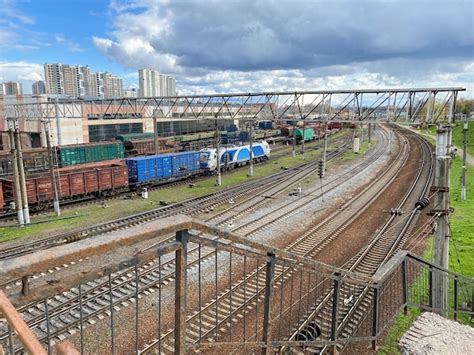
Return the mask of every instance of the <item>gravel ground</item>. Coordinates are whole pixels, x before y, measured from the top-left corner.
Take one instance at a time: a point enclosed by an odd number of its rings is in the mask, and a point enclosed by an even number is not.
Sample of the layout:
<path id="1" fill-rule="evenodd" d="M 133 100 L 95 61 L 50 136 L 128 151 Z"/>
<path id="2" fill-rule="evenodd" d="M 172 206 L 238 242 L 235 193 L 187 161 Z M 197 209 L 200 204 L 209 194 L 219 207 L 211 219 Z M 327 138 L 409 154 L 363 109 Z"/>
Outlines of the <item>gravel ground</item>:
<path id="1" fill-rule="evenodd" d="M 446 319 L 434 313 L 425 312 L 416 319 L 410 328 L 402 337 L 399 343 L 399 347 L 402 354 L 426 355 L 433 354 L 474 354 L 474 328 Z"/>

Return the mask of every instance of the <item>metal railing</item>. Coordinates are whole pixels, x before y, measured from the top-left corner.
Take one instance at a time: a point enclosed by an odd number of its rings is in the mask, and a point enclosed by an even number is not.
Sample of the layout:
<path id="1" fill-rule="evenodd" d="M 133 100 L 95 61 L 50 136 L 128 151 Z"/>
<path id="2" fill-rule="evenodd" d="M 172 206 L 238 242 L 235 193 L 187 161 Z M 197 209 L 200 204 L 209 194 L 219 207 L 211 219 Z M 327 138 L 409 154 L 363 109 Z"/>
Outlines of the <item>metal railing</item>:
<path id="1" fill-rule="evenodd" d="M 9 298 L 0 297 L 1 310 L 6 319 L 0 326 L 0 340 L 6 353 L 17 353 L 26 349 L 33 353 L 52 353 L 54 345 L 63 341 L 66 336 L 69 343 L 59 345 L 72 353 L 74 347 L 80 353 L 184 353 L 188 351 L 220 350 L 272 352 L 292 348 L 324 347 L 357 342 L 376 342 L 400 310 L 415 306 L 445 314 L 456 319 L 473 315 L 472 304 L 473 280 L 439 268 L 407 252 L 400 252 L 371 277 L 336 268 L 263 244 L 246 239 L 232 233 L 184 216 L 163 218 L 158 229 L 134 235 L 105 236 L 76 242 L 74 249 L 66 245 L 5 261 L 0 261 L 0 283 L 12 278 L 23 278 L 23 285 L 17 293 L 10 291 Z M 50 282 L 47 274 L 43 283 L 30 285 L 31 275 L 78 260 L 86 255 L 92 258 L 118 247 L 132 247 L 135 243 L 170 234 L 176 235 L 173 241 L 150 246 L 119 262 L 103 260 L 103 265 L 84 269 L 62 281 Z M 432 303 L 433 281 L 442 276 L 449 284 L 449 298 L 446 309 L 434 311 Z M 320 314 L 301 330 L 298 337 L 289 342 L 289 331 L 297 328 L 311 314 Z M 29 340 L 41 346 L 41 350 L 30 351 Z M 18 326 L 21 319 L 9 302 L 13 303 L 22 315 L 24 327 Z M 357 327 L 349 332 L 347 327 Z"/>

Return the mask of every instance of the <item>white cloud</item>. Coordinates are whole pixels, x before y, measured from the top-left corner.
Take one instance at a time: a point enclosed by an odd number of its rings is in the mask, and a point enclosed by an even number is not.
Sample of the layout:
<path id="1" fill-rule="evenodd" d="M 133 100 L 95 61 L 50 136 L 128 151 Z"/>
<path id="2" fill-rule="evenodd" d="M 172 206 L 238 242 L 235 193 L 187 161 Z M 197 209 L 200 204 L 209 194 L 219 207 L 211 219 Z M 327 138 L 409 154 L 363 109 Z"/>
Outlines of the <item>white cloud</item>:
<path id="1" fill-rule="evenodd" d="M 66 37 L 62 34 L 56 34 L 55 36 L 54 34 L 54 39 L 56 42 L 58 44 L 65 47 L 68 51 L 73 53 L 82 52 L 84 51 L 80 45 L 74 41 L 66 39 Z"/>
<path id="2" fill-rule="evenodd" d="M 110 33 L 106 36 L 92 38 L 94 45 L 103 54 L 127 68 L 137 69 L 143 67 L 153 68 L 176 76 L 179 93 L 236 92 L 330 88 L 353 88 L 399 86 L 468 86 L 472 96 L 474 32 L 465 30 L 473 27 L 473 15 L 468 1 L 456 1 L 448 6 L 442 1 L 412 3 L 400 1 L 377 3 L 369 0 L 330 2 L 313 0 L 281 1 L 277 4 L 270 0 L 242 0 L 238 2 L 131 0 L 126 2 L 112 1 L 109 7 Z"/>

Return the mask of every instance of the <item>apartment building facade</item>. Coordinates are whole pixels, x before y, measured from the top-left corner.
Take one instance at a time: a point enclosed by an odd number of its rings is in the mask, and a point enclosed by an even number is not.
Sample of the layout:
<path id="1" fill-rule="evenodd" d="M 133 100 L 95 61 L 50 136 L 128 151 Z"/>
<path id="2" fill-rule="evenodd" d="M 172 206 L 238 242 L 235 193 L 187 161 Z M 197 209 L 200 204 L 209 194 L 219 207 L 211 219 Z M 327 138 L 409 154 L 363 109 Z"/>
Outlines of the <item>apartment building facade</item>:
<path id="1" fill-rule="evenodd" d="M 138 73 L 139 75 L 139 97 L 172 96 L 176 96 L 176 83 L 175 78 L 168 75 L 162 74 L 161 75 L 159 71 L 151 69 L 139 69 Z"/>
<path id="2" fill-rule="evenodd" d="M 23 91 L 22 90 L 22 84 L 18 82 L 8 81 L 2 83 L 0 89 L 2 90 L 0 90 L 3 95 L 22 95 Z"/>
<path id="3" fill-rule="evenodd" d="M 74 97 L 90 96 L 104 98 L 108 98 L 123 97 L 123 86 L 122 79 L 110 73 L 92 72 L 88 66 L 81 66 L 69 65 L 58 63 L 53 64 L 44 64 L 46 87 L 46 94 L 66 95 Z"/>

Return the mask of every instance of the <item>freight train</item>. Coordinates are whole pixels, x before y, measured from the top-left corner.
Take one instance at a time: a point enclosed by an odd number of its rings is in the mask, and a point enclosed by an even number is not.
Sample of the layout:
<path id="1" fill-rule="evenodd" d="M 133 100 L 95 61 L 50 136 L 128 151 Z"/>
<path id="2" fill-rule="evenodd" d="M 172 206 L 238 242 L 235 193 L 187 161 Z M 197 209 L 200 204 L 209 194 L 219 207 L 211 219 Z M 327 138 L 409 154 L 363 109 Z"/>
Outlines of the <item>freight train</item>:
<path id="1" fill-rule="evenodd" d="M 293 126 L 289 125 L 285 126 L 281 128 L 281 135 L 288 138 L 290 141 L 295 136 L 297 143 L 302 143 L 304 134 L 304 142 L 311 141 L 311 140 L 324 138 L 326 131 L 324 124 L 318 123 L 306 123 L 303 127 L 303 122 L 299 122 L 295 127 L 295 131 L 293 134 Z M 338 122 L 329 122 L 327 126 L 327 131 L 328 135 L 336 134 L 342 127 L 342 123 Z"/>
<path id="2" fill-rule="evenodd" d="M 53 156 L 53 161 L 56 165 L 58 193 L 61 200 L 74 200 L 89 197 L 111 196 L 124 191 L 135 190 L 140 187 L 168 182 L 203 173 L 214 173 L 217 167 L 216 150 L 207 148 L 179 153 L 175 152 L 195 144 L 199 145 L 214 142 L 215 132 L 211 131 L 187 135 L 160 138 L 160 152 L 165 154 L 154 155 L 153 133 L 118 136 L 116 141 L 111 141 L 56 147 Z M 45 148 L 23 150 L 24 165 L 26 174 L 28 201 L 33 210 L 39 210 L 51 204 L 53 196 L 51 180 L 48 171 L 49 164 L 48 153 Z M 11 154 L 7 152 L 0 152 L 0 211 L 14 209 L 15 197 L 15 188 L 12 177 Z M 231 146 L 221 148 L 220 156 L 222 169 L 229 169 L 249 163 L 250 146 Z M 292 139 L 293 135 L 291 126 L 274 129 L 267 123 L 261 125 L 262 129 L 253 131 L 252 137 L 255 141 L 282 135 Z M 234 128 L 220 132 L 222 144 L 234 143 L 249 140 L 249 131 L 240 131 Z M 253 143 L 253 154 L 255 163 L 270 158 L 270 148 L 266 141 Z M 325 136 L 323 126 L 318 123 L 305 125 L 304 139 Z M 342 123 L 330 122 L 327 130 L 331 134 L 342 128 Z"/>
<path id="3" fill-rule="evenodd" d="M 153 133 L 138 133 L 136 134 L 127 134 L 116 137 L 116 141 L 107 141 L 54 147 L 53 164 L 59 168 L 63 167 L 124 158 L 155 154 Z M 209 131 L 166 137 L 158 137 L 158 153 L 172 153 L 183 151 L 199 150 L 215 143 L 215 131 Z M 26 173 L 34 173 L 46 171 L 50 168 L 47 148 L 33 148 L 31 149 L 23 149 L 23 160 Z M 241 131 L 234 127 L 230 130 L 220 132 L 221 144 L 234 144 L 240 142 L 249 142 L 249 131 Z M 13 172 L 10 151 L 0 151 L 0 177 L 12 176 Z M 281 135 L 281 129 L 254 130 L 252 136 L 254 141 L 276 137 Z"/>
<path id="4" fill-rule="evenodd" d="M 54 151 L 53 164 L 59 167 L 64 167 L 96 162 L 120 159 L 124 159 L 124 147 L 122 142 L 109 141 L 103 142 L 73 145 L 67 145 L 56 147 Z M 35 173 L 49 170 L 49 163 L 48 152 L 46 148 L 35 148 L 22 150 L 24 168 L 26 173 Z M 0 176 L 9 176 L 13 174 L 11 158 L 11 152 L 0 151 Z"/>
<path id="5" fill-rule="evenodd" d="M 248 164 L 250 160 L 250 145 L 246 145 L 244 146 L 234 146 L 222 147 L 219 152 L 221 170 L 229 170 L 235 167 L 242 166 Z M 215 172 L 217 168 L 217 149 L 201 149 L 201 169 L 206 172 L 209 173 Z M 265 141 L 253 143 L 252 148 L 254 162 L 258 162 L 269 159 L 270 155 L 270 145 Z"/>
<path id="6" fill-rule="evenodd" d="M 60 168 L 56 170 L 58 194 L 61 201 L 76 200 L 87 198 L 112 196 L 125 191 L 133 191 L 142 187 L 156 185 L 189 177 L 201 173 L 200 164 L 200 151 L 155 155 L 92 163 Z M 53 192 L 51 179 L 48 172 L 26 175 L 26 187 L 29 205 L 33 211 L 39 211 L 50 205 L 53 199 Z M 15 185 L 12 177 L 0 178 L 0 211 L 14 210 L 15 206 Z"/>

